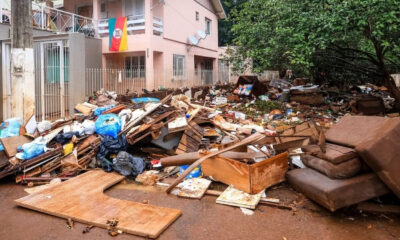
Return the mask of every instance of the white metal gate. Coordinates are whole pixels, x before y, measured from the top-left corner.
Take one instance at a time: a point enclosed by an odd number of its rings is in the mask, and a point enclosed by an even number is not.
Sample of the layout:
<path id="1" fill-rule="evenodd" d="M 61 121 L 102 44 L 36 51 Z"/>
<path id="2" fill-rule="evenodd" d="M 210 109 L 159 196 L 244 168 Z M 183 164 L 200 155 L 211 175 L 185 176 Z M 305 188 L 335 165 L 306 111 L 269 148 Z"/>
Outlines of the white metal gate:
<path id="1" fill-rule="evenodd" d="M 65 117 L 68 112 L 68 103 L 69 61 L 69 49 L 66 41 L 60 41 L 42 42 L 35 47 L 36 52 L 40 52 L 35 54 L 35 70 L 38 71 L 35 78 L 36 104 L 36 117 L 38 121 L 45 120 L 52 120 Z"/>
<path id="2" fill-rule="evenodd" d="M 3 43 L 2 50 L 2 81 L 2 93 L 3 97 L 2 106 L 3 111 L 2 114 L 3 119 L 6 119 L 11 117 L 11 45 L 8 43 Z"/>

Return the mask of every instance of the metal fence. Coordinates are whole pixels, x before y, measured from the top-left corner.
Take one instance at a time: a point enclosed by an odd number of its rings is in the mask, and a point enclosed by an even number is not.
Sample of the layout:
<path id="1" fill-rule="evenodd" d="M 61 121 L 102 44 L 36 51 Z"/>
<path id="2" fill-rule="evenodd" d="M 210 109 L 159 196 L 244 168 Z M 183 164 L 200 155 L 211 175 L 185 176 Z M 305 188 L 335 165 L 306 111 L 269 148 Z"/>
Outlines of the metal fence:
<path id="1" fill-rule="evenodd" d="M 37 121 L 46 120 L 53 120 L 58 118 L 62 118 L 68 115 L 69 111 L 68 103 L 69 89 L 69 48 L 66 40 L 62 41 L 42 42 L 38 42 L 34 44 L 35 60 L 35 113 Z"/>
<path id="2" fill-rule="evenodd" d="M 154 89 L 173 88 L 191 87 L 207 85 L 212 85 L 216 83 L 218 76 L 216 71 L 203 69 L 201 70 L 192 70 L 190 71 L 186 70 L 182 71 L 166 70 L 154 70 Z"/>
<path id="3" fill-rule="evenodd" d="M 131 69 L 99 69 L 87 68 L 85 75 L 85 90 L 86 96 L 91 96 L 95 92 L 102 89 L 109 91 L 114 91 L 120 94 L 124 94 L 134 92 L 140 92 L 146 87 L 145 68 Z"/>
<path id="4" fill-rule="evenodd" d="M 153 70 L 146 74 L 151 74 L 154 78 L 154 83 L 146 84 L 147 81 L 145 68 L 131 69 L 99 69 L 87 68 L 85 74 L 85 92 L 86 96 L 91 96 L 93 93 L 102 89 L 109 91 L 114 91 L 119 94 L 123 94 L 135 92 L 141 93 L 145 89 L 150 91 L 168 88 L 175 88 L 190 87 L 206 85 L 213 85 L 217 80 L 218 75 L 216 71 L 210 70 L 186 71 L 160 70 Z"/>

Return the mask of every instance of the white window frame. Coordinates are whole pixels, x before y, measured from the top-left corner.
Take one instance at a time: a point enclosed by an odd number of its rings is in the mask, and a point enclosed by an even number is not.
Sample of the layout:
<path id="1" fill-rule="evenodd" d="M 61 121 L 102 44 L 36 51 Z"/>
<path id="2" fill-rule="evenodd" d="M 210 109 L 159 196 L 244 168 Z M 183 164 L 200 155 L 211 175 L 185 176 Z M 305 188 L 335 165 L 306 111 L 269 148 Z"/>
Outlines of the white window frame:
<path id="1" fill-rule="evenodd" d="M 206 17 L 205 18 L 205 32 L 207 35 L 211 35 L 211 30 L 212 20 Z"/>
<path id="2" fill-rule="evenodd" d="M 179 77 L 177 78 L 181 78 L 185 76 L 186 63 L 186 59 L 185 55 L 173 54 L 173 74 L 174 78 Z M 182 66 L 180 69 L 180 65 Z"/>
<path id="3" fill-rule="evenodd" d="M 129 78 L 145 78 L 145 73 L 146 63 L 144 54 L 139 56 L 125 56 L 124 61 L 124 67 L 126 71 L 126 77 Z M 127 62 L 129 62 L 129 66 L 128 67 Z"/>

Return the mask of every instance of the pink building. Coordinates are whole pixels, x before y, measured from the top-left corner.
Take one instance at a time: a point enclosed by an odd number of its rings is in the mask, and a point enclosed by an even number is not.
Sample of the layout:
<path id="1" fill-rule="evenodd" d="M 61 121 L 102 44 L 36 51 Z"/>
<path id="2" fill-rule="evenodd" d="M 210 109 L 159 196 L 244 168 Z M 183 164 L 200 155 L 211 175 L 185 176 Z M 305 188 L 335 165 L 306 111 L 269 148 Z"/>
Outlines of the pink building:
<path id="1" fill-rule="evenodd" d="M 208 84 L 212 84 L 218 82 L 218 19 L 226 18 L 220 0 L 69 0 L 64 2 L 64 11 L 75 13 L 82 16 L 93 18 L 98 25 L 97 33 L 102 40 L 102 61 L 103 69 L 124 69 L 124 79 L 132 78 L 141 81 L 146 89 L 157 89 L 163 87 L 175 87 Z M 108 18 L 127 17 L 128 43 L 128 50 L 121 52 L 109 52 L 109 41 Z"/>

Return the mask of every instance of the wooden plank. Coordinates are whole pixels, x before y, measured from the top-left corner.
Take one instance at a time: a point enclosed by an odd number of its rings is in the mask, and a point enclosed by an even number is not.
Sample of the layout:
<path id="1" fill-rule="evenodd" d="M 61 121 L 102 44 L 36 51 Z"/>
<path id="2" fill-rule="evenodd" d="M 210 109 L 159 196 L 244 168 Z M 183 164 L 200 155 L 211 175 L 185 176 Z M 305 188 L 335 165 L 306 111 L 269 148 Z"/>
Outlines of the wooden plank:
<path id="1" fill-rule="evenodd" d="M 180 210 L 150 205 L 112 198 L 104 194 L 103 191 L 108 188 L 124 179 L 124 177 L 116 173 L 107 173 L 101 170 L 93 170 L 57 185 L 14 201 L 17 205 L 66 219 L 70 218 L 74 221 L 92 225 L 103 228 L 107 228 L 107 220 L 114 218 L 118 218 L 119 222 L 116 228 L 124 232 L 145 237 L 156 238 L 174 221 L 182 214 Z"/>
<path id="2" fill-rule="evenodd" d="M 274 156 L 270 158 L 254 164 L 250 165 L 250 176 L 251 194 L 257 193 L 269 187 L 277 184 L 284 181 L 286 173 L 288 170 L 288 154 L 289 153 L 285 152 L 278 155 Z"/>
<path id="3" fill-rule="evenodd" d="M 5 154 L 6 152 L 7 157 L 14 157 L 17 152 L 17 148 L 18 146 L 22 146 L 23 144 L 28 143 L 32 141 L 31 139 L 25 136 L 16 136 L 12 137 L 4 138 L 0 139 L 0 140 L 4 148 Z"/>

